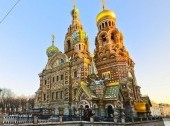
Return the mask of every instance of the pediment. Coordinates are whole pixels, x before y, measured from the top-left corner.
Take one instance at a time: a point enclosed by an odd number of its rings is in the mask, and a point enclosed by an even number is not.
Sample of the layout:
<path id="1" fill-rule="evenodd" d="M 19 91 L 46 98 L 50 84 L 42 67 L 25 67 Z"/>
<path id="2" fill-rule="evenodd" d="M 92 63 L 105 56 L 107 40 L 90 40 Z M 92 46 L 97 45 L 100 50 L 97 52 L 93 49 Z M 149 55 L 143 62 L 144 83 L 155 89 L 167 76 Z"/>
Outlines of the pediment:
<path id="1" fill-rule="evenodd" d="M 50 65 L 52 69 L 53 68 L 61 65 L 67 62 L 68 62 L 68 58 L 67 55 L 64 54 L 60 52 L 58 53 L 57 53 L 52 57 L 51 58 L 48 63 L 49 67 Z"/>

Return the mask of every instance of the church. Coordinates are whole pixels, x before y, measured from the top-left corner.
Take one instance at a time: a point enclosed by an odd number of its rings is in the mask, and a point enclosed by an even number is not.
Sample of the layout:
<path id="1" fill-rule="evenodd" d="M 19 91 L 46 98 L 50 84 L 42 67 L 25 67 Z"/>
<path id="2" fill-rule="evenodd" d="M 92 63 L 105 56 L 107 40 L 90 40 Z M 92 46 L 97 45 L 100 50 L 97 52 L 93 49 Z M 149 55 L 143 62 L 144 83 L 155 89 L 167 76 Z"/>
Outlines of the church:
<path id="1" fill-rule="evenodd" d="M 98 33 L 96 33 L 94 54 L 90 54 L 89 49 L 89 39 L 80 21 L 79 16 L 79 11 L 75 4 L 71 12 L 72 21 L 65 36 L 64 47 L 64 52 L 61 52 L 55 45 L 55 40 L 53 35 L 52 38 L 52 45 L 46 49 L 46 53 L 48 57 L 47 63 L 45 67 L 39 75 L 40 81 L 39 88 L 36 93 L 35 100 L 35 108 L 51 108 L 54 114 L 59 115 L 75 115 L 78 110 L 88 107 L 93 110 L 96 116 L 103 116 L 110 117 L 114 111 L 123 110 L 125 114 L 134 117 L 140 114 L 146 115 L 150 113 L 150 108 L 151 104 L 148 96 L 142 96 L 140 91 L 140 87 L 137 83 L 135 76 L 134 67 L 135 63 L 134 63 L 124 45 L 123 35 L 116 26 L 116 14 L 111 10 L 107 9 L 103 2 L 103 10 L 97 15 L 96 20 L 96 24 L 98 29 Z"/>

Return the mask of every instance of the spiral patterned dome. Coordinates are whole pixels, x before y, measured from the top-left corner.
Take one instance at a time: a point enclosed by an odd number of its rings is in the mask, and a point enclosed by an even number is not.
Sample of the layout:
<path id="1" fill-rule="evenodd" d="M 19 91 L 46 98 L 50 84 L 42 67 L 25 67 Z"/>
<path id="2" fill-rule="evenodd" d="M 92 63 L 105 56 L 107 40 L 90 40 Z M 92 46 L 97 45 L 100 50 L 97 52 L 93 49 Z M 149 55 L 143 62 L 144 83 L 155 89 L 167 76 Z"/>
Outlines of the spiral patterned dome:
<path id="1" fill-rule="evenodd" d="M 50 57 L 59 52 L 59 50 L 56 46 L 55 47 L 53 43 L 51 46 L 47 48 L 46 53 L 48 57 Z"/>

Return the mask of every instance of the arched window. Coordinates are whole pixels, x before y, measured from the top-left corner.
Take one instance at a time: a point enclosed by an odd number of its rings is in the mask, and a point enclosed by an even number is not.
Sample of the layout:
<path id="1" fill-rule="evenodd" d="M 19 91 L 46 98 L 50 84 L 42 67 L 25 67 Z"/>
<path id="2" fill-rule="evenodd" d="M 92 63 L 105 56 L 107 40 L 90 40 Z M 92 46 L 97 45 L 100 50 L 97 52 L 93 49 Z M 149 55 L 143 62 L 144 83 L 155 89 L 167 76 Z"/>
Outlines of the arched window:
<path id="1" fill-rule="evenodd" d="M 106 35 L 104 34 L 101 36 L 102 40 L 102 41 L 106 41 Z"/>
<path id="2" fill-rule="evenodd" d="M 109 26 L 111 26 L 111 21 L 109 21 Z"/>
<path id="3" fill-rule="evenodd" d="M 108 25 L 106 21 L 105 24 L 106 28 Z"/>
<path id="4" fill-rule="evenodd" d="M 44 94 L 44 101 L 46 101 L 46 94 Z"/>
<path id="5" fill-rule="evenodd" d="M 53 77 L 52 82 L 55 82 L 55 77 Z"/>
<path id="6" fill-rule="evenodd" d="M 63 80 L 64 79 L 64 75 L 62 73 L 60 76 L 60 80 Z"/>
<path id="7" fill-rule="evenodd" d="M 52 100 L 54 100 L 54 92 L 52 92 L 51 97 Z"/>
<path id="8" fill-rule="evenodd" d="M 102 28 L 104 28 L 104 23 L 102 23 Z"/>
<path id="9" fill-rule="evenodd" d="M 61 64 L 64 64 L 64 60 L 62 58 L 61 60 Z"/>
<path id="10" fill-rule="evenodd" d="M 72 50 L 71 49 L 71 41 L 69 39 L 67 42 L 68 51 Z"/>
<path id="11" fill-rule="evenodd" d="M 56 80 L 59 81 L 59 76 L 58 77 L 57 75 Z"/>
<path id="12" fill-rule="evenodd" d="M 111 33 L 111 40 L 114 40 L 114 33 Z"/>
<path id="13" fill-rule="evenodd" d="M 78 77 L 77 76 L 77 71 L 74 71 L 74 78 Z"/>
<path id="14" fill-rule="evenodd" d="M 81 45 L 79 43 L 79 50 L 81 50 Z"/>

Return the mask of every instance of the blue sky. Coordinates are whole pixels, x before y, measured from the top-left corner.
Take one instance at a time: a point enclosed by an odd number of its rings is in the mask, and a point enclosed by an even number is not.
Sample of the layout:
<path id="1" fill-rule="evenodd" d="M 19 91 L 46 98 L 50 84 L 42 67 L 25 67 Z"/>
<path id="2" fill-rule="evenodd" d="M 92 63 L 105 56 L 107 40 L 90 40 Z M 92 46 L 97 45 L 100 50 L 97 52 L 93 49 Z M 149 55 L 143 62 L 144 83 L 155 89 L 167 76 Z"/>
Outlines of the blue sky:
<path id="1" fill-rule="evenodd" d="M 70 12 L 72 8 L 72 0 L 21 0 L 20 2 L 4 21 L 0 26 L 0 88 L 9 88 L 18 95 L 32 95 L 39 88 L 39 79 L 38 75 L 44 68 L 47 62 L 46 50 L 51 44 L 51 34 L 56 34 L 56 45 L 62 52 L 64 48 L 64 40 L 67 29 L 71 22 L 71 17 Z M 117 26 L 124 35 L 124 43 L 132 58 L 136 64 L 135 69 L 137 81 L 141 88 L 142 94 L 146 94 L 150 96 L 151 99 L 157 102 L 165 102 L 170 103 L 170 54 L 170 7 L 169 9 L 170 1 L 168 0 L 106 0 L 107 7 L 115 12 L 117 16 Z M 77 0 L 77 6 L 80 12 L 80 19 L 90 39 L 90 51 L 93 52 L 94 48 L 94 39 L 97 33 L 97 29 L 95 20 L 96 16 L 102 9 L 100 0 Z M 14 5 L 17 0 L 0 0 L 0 21 L 10 8 Z"/>

